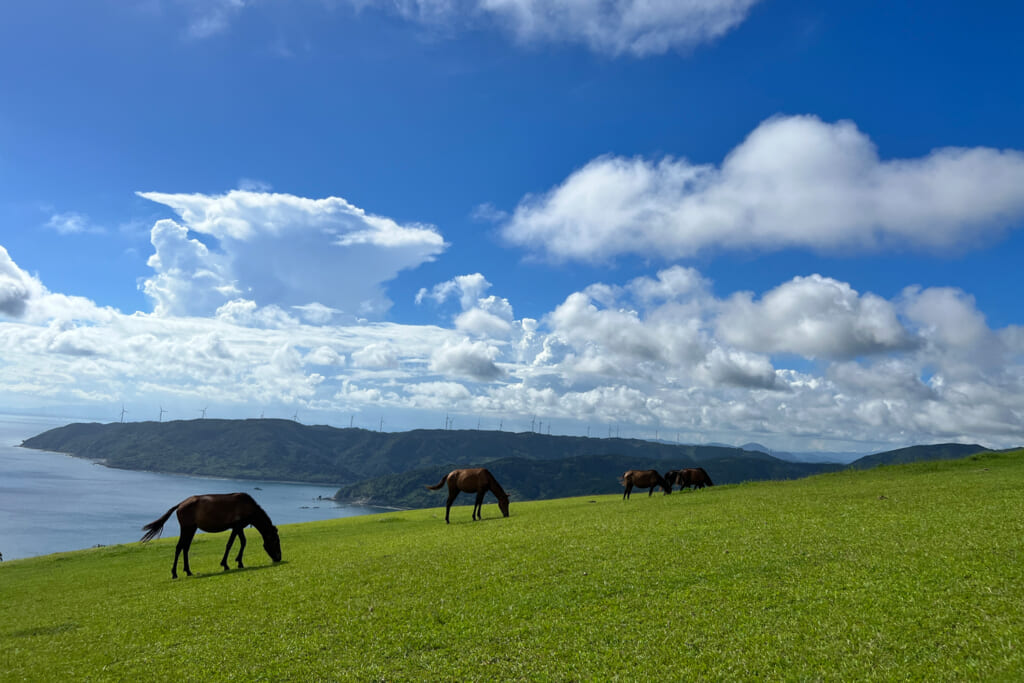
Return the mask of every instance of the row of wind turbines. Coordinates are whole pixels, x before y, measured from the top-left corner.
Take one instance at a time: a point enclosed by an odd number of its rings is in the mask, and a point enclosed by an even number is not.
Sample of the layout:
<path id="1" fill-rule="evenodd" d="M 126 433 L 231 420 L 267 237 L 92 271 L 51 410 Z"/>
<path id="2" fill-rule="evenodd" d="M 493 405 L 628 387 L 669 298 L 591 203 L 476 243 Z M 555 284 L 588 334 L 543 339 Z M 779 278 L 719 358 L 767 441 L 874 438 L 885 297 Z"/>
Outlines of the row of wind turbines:
<path id="1" fill-rule="evenodd" d="M 122 403 L 120 414 L 120 423 L 125 423 L 125 418 L 129 411 L 125 407 Z M 158 422 L 162 422 L 163 415 L 169 412 L 160 405 L 159 412 Z M 205 407 L 197 410 L 200 414 L 200 419 L 205 419 L 208 407 Z M 298 421 L 298 412 L 296 411 L 292 418 L 294 421 Z M 259 418 L 264 420 L 264 414 L 262 411 Z"/>

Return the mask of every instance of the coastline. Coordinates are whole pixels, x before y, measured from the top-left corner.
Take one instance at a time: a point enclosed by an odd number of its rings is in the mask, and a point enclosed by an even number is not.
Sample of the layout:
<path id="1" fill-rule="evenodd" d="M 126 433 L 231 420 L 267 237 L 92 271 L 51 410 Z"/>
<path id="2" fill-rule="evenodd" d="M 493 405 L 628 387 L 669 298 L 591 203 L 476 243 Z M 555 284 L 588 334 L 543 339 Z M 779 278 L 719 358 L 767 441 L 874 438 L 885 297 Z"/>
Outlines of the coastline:
<path id="1" fill-rule="evenodd" d="M 107 460 L 103 458 L 92 458 L 85 456 L 81 456 L 71 452 L 55 451 L 27 446 L 23 443 L 12 447 L 28 450 L 66 456 L 98 465 L 113 470 L 118 470 L 130 472 L 142 472 L 203 479 L 233 481 L 245 481 L 308 486 L 322 486 L 326 488 L 339 489 L 346 484 L 335 485 L 317 481 L 287 480 L 247 477 L 243 475 L 229 476 L 206 474 L 195 472 L 182 472 L 169 469 L 158 469 L 123 467 L 108 464 Z M 328 500 L 346 503 L 332 497 Z M 360 504 L 353 501 L 347 504 Z"/>

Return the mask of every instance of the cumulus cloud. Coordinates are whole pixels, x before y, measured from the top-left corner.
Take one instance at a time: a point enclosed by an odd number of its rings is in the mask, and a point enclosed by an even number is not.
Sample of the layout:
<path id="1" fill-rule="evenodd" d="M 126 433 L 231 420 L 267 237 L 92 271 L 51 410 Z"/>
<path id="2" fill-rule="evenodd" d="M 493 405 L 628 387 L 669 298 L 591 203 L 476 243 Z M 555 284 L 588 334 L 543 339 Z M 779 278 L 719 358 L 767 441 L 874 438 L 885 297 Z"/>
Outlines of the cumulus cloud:
<path id="1" fill-rule="evenodd" d="M 420 304 L 427 300 L 432 300 L 438 304 L 442 304 L 449 299 L 458 298 L 461 310 L 454 320 L 456 329 L 474 336 L 507 339 L 517 334 L 526 334 L 515 321 L 512 307 L 507 299 L 484 295 L 492 286 L 481 273 L 475 273 L 470 275 L 458 276 L 451 280 L 435 285 L 430 291 L 423 287 L 416 296 L 416 303 Z"/>
<path id="2" fill-rule="evenodd" d="M 541 249 L 552 259 L 598 262 L 628 253 L 666 259 L 686 257 L 711 248 L 775 250 L 797 247 L 826 251 L 848 248 L 870 250 L 892 245 L 933 250 L 969 245 L 1019 224 L 1024 217 L 1024 152 L 983 148 L 942 148 L 920 158 L 882 160 L 870 138 L 849 121 L 826 123 L 813 116 L 777 117 L 764 121 L 716 167 L 668 157 L 658 160 L 609 156 L 597 158 L 542 195 L 525 197 L 502 230 L 510 243 Z"/>
<path id="3" fill-rule="evenodd" d="M 727 385 L 757 389 L 773 389 L 776 385 L 776 371 L 768 359 L 764 357 L 735 350 L 727 350 L 714 347 L 708 355 L 701 370 L 708 374 L 707 382 L 711 385 Z"/>
<path id="4" fill-rule="evenodd" d="M 372 343 L 361 349 L 354 351 L 351 355 L 354 366 L 361 368 L 373 368 L 378 369 L 397 368 L 399 364 L 399 355 L 397 349 L 388 344 Z"/>
<path id="5" fill-rule="evenodd" d="M 977 351 L 990 337 L 990 332 L 983 314 L 977 310 L 974 298 L 962 291 L 954 288 L 931 288 L 923 291 L 920 287 L 911 287 L 903 292 L 903 305 L 909 318 L 920 326 L 927 337 L 935 343 L 951 349 Z"/>
<path id="6" fill-rule="evenodd" d="M 109 321 L 114 313 L 111 309 L 99 307 L 85 298 L 52 293 L 42 283 L 39 279 L 29 274 L 17 265 L 4 247 L 0 244 L 0 318 L 5 317 L 22 320 L 31 323 L 76 320 L 103 322 Z"/>
<path id="7" fill-rule="evenodd" d="M 484 382 L 496 380 L 504 376 L 504 372 L 494 363 L 499 354 L 499 350 L 494 346 L 481 341 L 462 340 L 456 343 L 446 343 L 432 354 L 429 367 L 431 371 L 441 374 L 451 374 Z"/>
<path id="8" fill-rule="evenodd" d="M 34 297 L 38 297 L 45 291 L 41 283 L 18 267 L 4 247 L 0 246 L 0 314 L 11 317 L 18 318 L 24 315 L 29 300 Z"/>
<path id="9" fill-rule="evenodd" d="M 310 199 L 288 195 L 236 190 L 223 195 L 139 193 L 143 197 L 170 207 L 179 215 L 181 223 L 166 218 L 155 223 L 150 237 L 155 250 L 148 263 L 156 273 L 144 281 L 142 290 L 154 300 L 158 315 L 209 315 L 231 300 L 242 299 L 266 306 L 297 309 L 310 322 L 326 322 L 339 313 L 352 318 L 380 318 L 390 306 L 382 286 L 403 270 L 414 268 L 440 254 L 448 246 L 434 227 L 420 224 L 400 225 L 390 219 L 369 214 L 340 198 Z"/>
<path id="10" fill-rule="evenodd" d="M 845 283 L 817 275 L 807 277 L 798 277 L 768 292 L 757 302 L 749 292 L 737 293 L 724 303 L 716 324 L 717 337 L 731 345 L 762 353 L 793 353 L 809 358 L 848 358 L 894 350 L 909 350 L 919 343 L 900 321 L 896 309 L 890 302 L 871 294 L 861 295 Z"/>

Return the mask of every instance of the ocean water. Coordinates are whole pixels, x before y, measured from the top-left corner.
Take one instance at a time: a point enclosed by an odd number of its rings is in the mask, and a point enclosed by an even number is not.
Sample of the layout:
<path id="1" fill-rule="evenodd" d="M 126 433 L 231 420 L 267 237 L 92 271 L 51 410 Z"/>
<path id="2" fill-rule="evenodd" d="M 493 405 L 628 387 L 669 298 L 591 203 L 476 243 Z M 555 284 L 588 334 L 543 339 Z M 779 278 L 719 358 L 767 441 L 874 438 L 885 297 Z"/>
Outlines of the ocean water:
<path id="1" fill-rule="evenodd" d="M 168 509 L 190 495 L 243 491 L 251 494 L 277 525 L 379 513 L 381 508 L 343 504 L 328 500 L 339 486 L 208 478 L 114 469 L 84 459 L 18 447 L 24 439 L 75 420 L 0 414 L 0 552 L 5 560 L 139 541 L 142 526 L 160 517 Z M 163 537 L 178 536 L 179 530 L 173 514 L 163 530 Z"/>

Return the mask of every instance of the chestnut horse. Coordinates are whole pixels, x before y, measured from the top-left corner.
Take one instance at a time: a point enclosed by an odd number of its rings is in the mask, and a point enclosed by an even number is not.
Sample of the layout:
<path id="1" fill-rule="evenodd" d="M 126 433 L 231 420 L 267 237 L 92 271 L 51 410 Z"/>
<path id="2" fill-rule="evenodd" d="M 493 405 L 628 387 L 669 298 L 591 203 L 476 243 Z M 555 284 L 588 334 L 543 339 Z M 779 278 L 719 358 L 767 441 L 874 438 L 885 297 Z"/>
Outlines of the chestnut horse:
<path id="1" fill-rule="evenodd" d="M 620 482 L 625 488 L 623 499 L 629 499 L 632 490 L 635 485 L 638 488 L 649 488 L 649 496 L 653 494 L 653 491 L 656 486 L 661 486 L 667 495 L 671 493 L 672 487 L 656 470 L 629 470 L 624 473 L 620 479 Z"/>
<path id="2" fill-rule="evenodd" d="M 498 500 L 499 507 L 504 517 L 509 517 L 509 497 L 491 473 L 485 468 L 459 469 L 451 471 L 437 484 L 432 486 L 426 485 L 426 489 L 439 490 L 447 481 L 449 494 L 446 507 L 445 522 L 449 523 L 450 507 L 460 492 L 475 493 L 476 497 L 472 517 L 474 521 L 482 518 L 482 505 L 484 497 L 488 491 L 492 492 Z"/>
<path id="3" fill-rule="evenodd" d="M 692 486 L 698 489 L 714 485 L 710 477 L 704 469 L 699 467 L 679 470 L 674 470 L 667 473 L 665 477 L 670 485 L 678 485 L 683 489 L 688 488 Z"/>
<path id="4" fill-rule="evenodd" d="M 224 571 L 228 570 L 227 558 L 236 536 L 240 542 L 240 547 L 236 560 L 238 568 L 243 568 L 242 556 L 247 542 L 242 529 L 249 525 L 254 526 L 262 536 L 264 549 L 275 563 L 282 560 L 281 546 L 278 531 L 265 511 L 246 493 L 192 495 L 171 508 L 159 519 L 142 527 L 146 533 L 140 542 L 147 542 L 159 535 L 170 515 L 176 511 L 180 529 L 172 570 L 172 578 L 177 578 L 177 566 L 179 554 L 183 554 L 183 567 L 187 575 L 192 576 L 189 564 L 189 549 L 197 529 L 207 532 L 220 532 L 230 529 L 231 533 L 221 562 Z"/>

